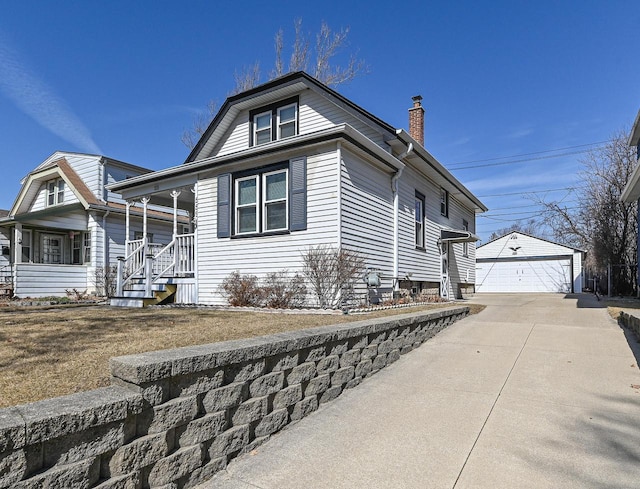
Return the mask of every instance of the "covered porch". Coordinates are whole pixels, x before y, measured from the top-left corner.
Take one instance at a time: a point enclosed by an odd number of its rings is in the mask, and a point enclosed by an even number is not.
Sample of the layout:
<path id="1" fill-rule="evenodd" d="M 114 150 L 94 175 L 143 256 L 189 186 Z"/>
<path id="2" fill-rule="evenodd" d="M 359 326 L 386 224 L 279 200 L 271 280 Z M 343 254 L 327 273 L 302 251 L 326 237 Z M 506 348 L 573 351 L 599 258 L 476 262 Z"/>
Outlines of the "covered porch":
<path id="1" fill-rule="evenodd" d="M 196 275 L 196 223 L 194 218 L 196 203 L 196 183 L 192 185 L 160 189 L 156 183 L 154 191 L 139 196 L 131 192 L 125 195 L 126 200 L 125 221 L 125 255 L 118 257 L 115 295 L 111 300 L 111 304 L 116 306 L 143 307 L 150 304 L 171 302 L 184 303 L 193 303 L 197 301 Z M 165 213 L 168 207 L 173 209 L 173 228 L 171 241 L 167 244 L 156 243 L 148 230 L 148 218 L 162 206 Z M 131 234 L 131 211 L 134 206 L 137 211 L 142 210 L 142 234 Z"/>

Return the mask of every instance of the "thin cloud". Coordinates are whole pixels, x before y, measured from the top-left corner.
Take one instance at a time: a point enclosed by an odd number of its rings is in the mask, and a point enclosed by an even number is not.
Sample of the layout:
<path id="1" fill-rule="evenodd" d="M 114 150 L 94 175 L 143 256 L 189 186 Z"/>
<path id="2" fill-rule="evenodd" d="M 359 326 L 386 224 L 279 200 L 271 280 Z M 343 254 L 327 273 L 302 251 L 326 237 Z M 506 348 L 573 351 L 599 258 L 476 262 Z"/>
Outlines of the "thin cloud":
<path id="1" fill-rule="evenodd" d="M 536 172 L 520 170 L 516 172 L 497 172 L 488 177 L 469 181 L 464 185 L 478 195 L 488 191 L 520 191 L 524 192 L 541 187 L 556 187 L 566 185 L 573 185 L 575 181 L 577 168 L 575 164 L 571 163 L 556 166 L 553 171 L 542 171 Z"/>
<path id="2" fill-rule="evenodd" d="M 517 139 L 531 135 L 534 131 L 533 129 L 529 128 L 519 130 L 515 131 L 509 135 L 509 138 L 513 139 Z"/>
<path id="3" fill-rule="evenodd" d="M 78 148 L 86 152 L 101 154 L 101 150 L 94 141 L 89 131 L 68 106 L 64 100 L 55 94 L 53 90 L 45 83 L 27 70 L 20 62 L 17 52 L 11 48 L 5 40 L 0 37 L 0 91 L 15 104 L 17 108 L 37 122 L 42 127 Z"/>

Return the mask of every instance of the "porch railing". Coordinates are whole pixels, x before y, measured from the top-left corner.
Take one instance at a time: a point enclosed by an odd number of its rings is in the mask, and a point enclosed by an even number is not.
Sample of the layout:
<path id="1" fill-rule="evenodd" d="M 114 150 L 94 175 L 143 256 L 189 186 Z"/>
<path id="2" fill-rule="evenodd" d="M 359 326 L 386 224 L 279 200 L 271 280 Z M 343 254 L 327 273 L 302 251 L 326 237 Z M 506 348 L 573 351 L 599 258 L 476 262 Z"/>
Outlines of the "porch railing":
<path id="1" fill-rule="evenodd" d="M 8 264 L 0 267 L 0 285 L 7 285 L 11 286 L 13 283 L 13 269 L 11 264 Z"/>
<path id="2" fill-rule="evenodd" d="M 195 238 L 194 234 L 177 235 L 168 245 L 162 245 L 151 243 L 147 243 L 145 239 L 132 241 L 127 244 L 127 255 L 118 261 L 118 272 L 116 288 L 116 294 L 122 297 L 125 286 L 135 278 L 144 280 L 146 295 L 151 295 L 152 284 L 156 282 L 163 277 L 186 277 L 195 274 Z"/>

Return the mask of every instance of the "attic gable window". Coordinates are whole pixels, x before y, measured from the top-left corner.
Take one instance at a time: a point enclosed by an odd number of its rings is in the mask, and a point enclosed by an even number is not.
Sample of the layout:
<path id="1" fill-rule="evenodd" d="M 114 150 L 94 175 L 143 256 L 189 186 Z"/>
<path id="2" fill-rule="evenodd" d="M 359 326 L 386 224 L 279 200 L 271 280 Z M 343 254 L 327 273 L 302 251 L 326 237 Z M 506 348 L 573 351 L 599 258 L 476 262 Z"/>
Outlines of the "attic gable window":
<path id="1" fill-rule="evenodd" d="M 294 136 L 298 133 L 298 97 L 294 97 L 257 109 L 250 111 L 250 118 L 251 129 L 250 138 L 250 146 L 255 146 L 282 139 Z"/>
<path id="2" fill-rule="evenodd" d="M 60 204 L 64 202 L 65 183 L 63 179 L 59 178 L 54 180 L 48 181 L 46 185 L 47 191 L 47 206 L 52 206 Z"/>

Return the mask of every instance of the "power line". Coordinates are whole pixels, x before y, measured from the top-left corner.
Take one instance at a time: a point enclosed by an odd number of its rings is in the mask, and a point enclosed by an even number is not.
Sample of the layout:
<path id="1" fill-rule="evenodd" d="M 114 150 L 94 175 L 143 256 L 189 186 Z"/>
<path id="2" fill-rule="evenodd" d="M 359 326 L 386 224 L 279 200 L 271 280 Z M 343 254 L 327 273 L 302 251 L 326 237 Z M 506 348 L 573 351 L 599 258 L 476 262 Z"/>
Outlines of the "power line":
<path id="1" fill-rule="evenodd" d="M 481 195 L 477 196 L 478 198 L 497 197 L 517 195 L 526 195 L 533 194 L 546 193 L 560 191 L 564 191 L 568 190 L 573 191 L 582 188 L 586 188 L 579 186 L 574 186 L 572 187 L 568 187 L 552 189 L 538 190 L 520 192 L 516 192 L 497 194 L 493 194 Z"/>
<path id="2" fill-rule="evenodd" d="M 540 204 L 531 204 L 527 205 L 514 206 L 506 207 L 502 207 L 496 208 L 492 207 L 489 211 L 503 210 L 516 209 L 523 208 L 540 207 Z M 565 203 L 576 203 L 579 201 L 575 200 L 570 200 L 566 201 L 562 201 Z"/>
<path id="3" fill-rule="evenodd" d="M 564 156 L 568 156 L 586 153 L 592 150 L 590 149 L 588 150 L 582 150 L 578 151 L 561 153 L 552 155 L 541 156 L 532 158 L 528 158 L 503 162 L 499 162 L 483 164 L 463 166 L 455 168 L 450 167 L 452 166 L 447 166 L 448 169 L 452 171 L 488 167 L 501 166 L 532 161 L 537 161 L 550 159 Z"/>
<path id="4" fill-rule="evenodd" d="M 529 156 L 560 151 L 562 151 L 596 145 L 603 144 L 611 142 L 611 140 L 604 140 L 606 141 L 601 141 L 572 146 L 553 149 L 521 154 L 512 155 L 508 156 L 498 157 L 476 160 L 471 160 L 460 162 L 451 163 L 451 164 L 447 166 L 451 166 L 474 163 L 480 163 L 497 160 L 504 159 L 519 158 L 525 156 Z"/>
<path id="5" fill-rule="evenodd" d="M 527 215 L 531 215 L 531 216 L 539 214 L 542 212 L 542 209 L 535 211 L 520 212 L 508 213 L 502 213 L 494 214 L 490 213 L 486 214 L 478 214 L 477 217 L 480 218 L 492 218 L 496 216 L 523 216 L 524 219 Z M 578 207 L 568 207 L 563 210 L 573 210 L 578 209 Z"/>

